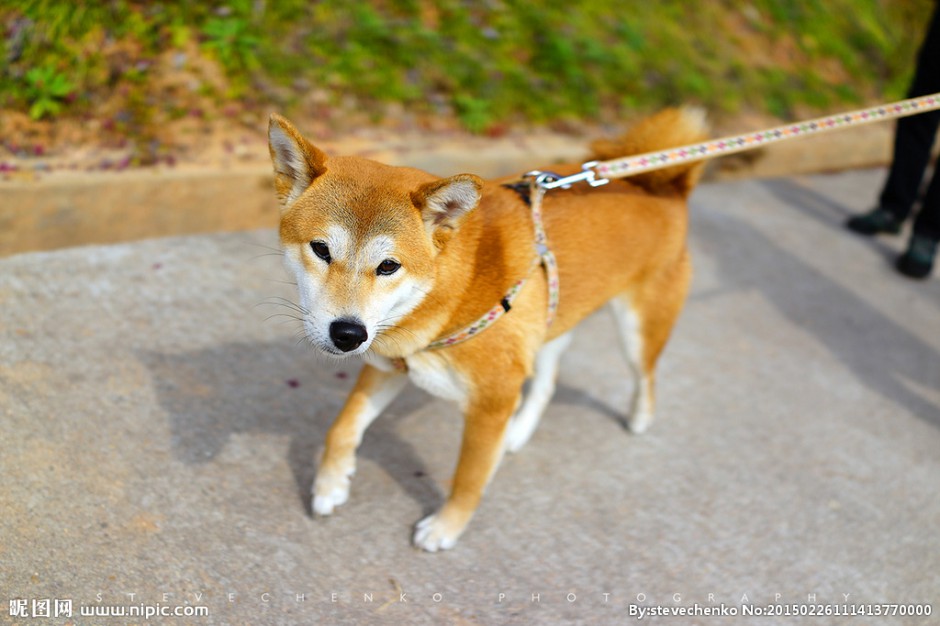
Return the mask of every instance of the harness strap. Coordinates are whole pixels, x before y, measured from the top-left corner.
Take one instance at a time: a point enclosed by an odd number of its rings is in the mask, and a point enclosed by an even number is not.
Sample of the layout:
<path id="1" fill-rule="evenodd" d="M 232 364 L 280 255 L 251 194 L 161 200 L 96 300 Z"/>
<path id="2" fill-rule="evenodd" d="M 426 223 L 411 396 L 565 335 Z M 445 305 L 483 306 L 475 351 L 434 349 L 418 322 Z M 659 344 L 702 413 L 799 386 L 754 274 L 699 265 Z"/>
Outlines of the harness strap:
<path id="1" fill-rule="evenodd" d="M 523 198 L 531 207 L 535 239 L 535 246 L 537 255 L 525 277 L 514 283 L 499 302 L 476 321 L 453 334 L 428 344 L 428 349 L 435 349 L 454 345 L 467 340 L 483 331 L 511 310 L 512 304 L 539 263 L 545 268 L 548 284 L 548 304 L 547 325 L 552 325 L 558 306 L 559 298 L 559 286 L 557 262 L 554 255 L 549 247 L 541 210 L 542 199 L 546 191 L 534 179 L 525 186 L 528 193 Z M 522 186 L 507 185 L 508 187 L 522 194 Z"/>
<path id="2" fill-rule="evenodd" d="M 556 314 L 559 302 L 559 287 L 558 266 L 554 255 L 549 246 L 542 215 L 542 200 L 547 190 L 534 179 L 530 182 L 530 190 L 529 194 L 535 233 L 535 244 L 537 253 L 546 272 L 548 289 L 548 303 L 547 326 L 551 326 Z"/>

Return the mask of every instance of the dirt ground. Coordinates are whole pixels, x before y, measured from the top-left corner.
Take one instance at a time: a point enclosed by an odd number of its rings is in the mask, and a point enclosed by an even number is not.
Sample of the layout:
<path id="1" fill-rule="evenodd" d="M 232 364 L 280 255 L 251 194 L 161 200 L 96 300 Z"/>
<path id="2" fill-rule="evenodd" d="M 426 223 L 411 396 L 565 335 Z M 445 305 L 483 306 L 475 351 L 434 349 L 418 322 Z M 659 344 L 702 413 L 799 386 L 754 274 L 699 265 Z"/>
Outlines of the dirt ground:
<path id="1" fill-rule="evenodd" d="M 36 181 L 55 174 L 174 170 L 179 171 L 224 169 L 268 164 L 266 141 L 267 115 L 275 111 L 221 111 L 208 114 L 197 108 L 183 118 L 137 134 L 122 134 L 108 119 L 92 118 L 83 119 L 33 120 L 20 111 L 0 110 L 0 181 Z M 397 160 L 396 156 L 449 149 L 475 149 L 482 145 L 526 146 L 538 141 L 584 146 L 594 139 L 617 135 L 640 115 L 626 115 L 622 125 L 616 126 L 575 122 L 561 122 L 546 126 L 496 126 L 484 135 L 474 135 L 460 129 L 455 120 L 418 118 L 401 109 L 392 112 L 382 121 L 352 118 L 339 120 L 301 117 L 291 120 L 313 141 L 330 153 Z M 725 136 L 778 125 L 785 122 L 756 112 L 720 117 L 711 120 L 714 136 Z M 758 151 L 725 160 L 720 170 L 724 172 L 745 169 L 762 157 Z"/>

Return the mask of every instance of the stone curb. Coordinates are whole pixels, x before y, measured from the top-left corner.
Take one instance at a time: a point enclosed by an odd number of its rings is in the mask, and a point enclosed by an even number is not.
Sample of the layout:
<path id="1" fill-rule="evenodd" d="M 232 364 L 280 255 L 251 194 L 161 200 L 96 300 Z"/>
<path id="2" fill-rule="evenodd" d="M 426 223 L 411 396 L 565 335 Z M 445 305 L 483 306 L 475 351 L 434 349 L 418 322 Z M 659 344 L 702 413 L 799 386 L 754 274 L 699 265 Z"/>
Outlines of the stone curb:
<path id="1" fill-rule="evenodd" d="M 104 244 L 164 236 L 275 227 L 278 217 L 270 167 L 260 154 L 258 159 L 233 169 L 171 170 L 134 170 L 121 172 L 52 173 L 33 180 L 0 181 L 0 257 L 27 251 L 48 250 L 78 245 Z M 554 163 L 583 161 L 587 141 L 556 134 L 542 134 L 522 142 L 516 138 L 487 139 L 472 138 L 458 146 L 452 140 L 441 147 L 421 146 L 411 149 L 379 147 L 351 152 L 341 143 L 334 147 L 334 153 L 358 153 L 390 164 L 414 166 L 442 176 L 467 171 L 486 177 L 505 176 Z M 785 176 L 879 166 L 890 160 L 893 125 L 881 124 L 820 137 L 807 138 L 725 158 L 710 165 L 705 180 L 729 180 Z"/>

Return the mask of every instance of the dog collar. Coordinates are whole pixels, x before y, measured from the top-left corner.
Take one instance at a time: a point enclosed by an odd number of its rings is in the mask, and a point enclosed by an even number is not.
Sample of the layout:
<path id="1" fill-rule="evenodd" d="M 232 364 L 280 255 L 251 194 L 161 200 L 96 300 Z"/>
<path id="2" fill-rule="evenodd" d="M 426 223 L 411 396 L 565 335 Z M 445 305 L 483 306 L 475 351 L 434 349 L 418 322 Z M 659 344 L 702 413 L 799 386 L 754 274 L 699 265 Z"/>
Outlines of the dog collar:
<path id="1" fill-rule="evenodd" d="M 559 299 L 559 284 L 557 262 L 549 246 L 542 215 L 542 200 L 546 190 L 533 179 L 529 182 L 522 182 L 506 186 L 520 194 L 531 209 L 535 239 L 536 256 L 526 276 L 514 283 L 499 302 L 475 322 L 452 334 L 429 344 L 427 349 L 434 349 L 452 346 L 467 340 L 489 328 L 500 318 L 511 310 L 513 303 L 537 266 L 541 264 L 545 268 L 548 284 L 548 303 L 547 326 L 551 325 L 557 311 Z"/>

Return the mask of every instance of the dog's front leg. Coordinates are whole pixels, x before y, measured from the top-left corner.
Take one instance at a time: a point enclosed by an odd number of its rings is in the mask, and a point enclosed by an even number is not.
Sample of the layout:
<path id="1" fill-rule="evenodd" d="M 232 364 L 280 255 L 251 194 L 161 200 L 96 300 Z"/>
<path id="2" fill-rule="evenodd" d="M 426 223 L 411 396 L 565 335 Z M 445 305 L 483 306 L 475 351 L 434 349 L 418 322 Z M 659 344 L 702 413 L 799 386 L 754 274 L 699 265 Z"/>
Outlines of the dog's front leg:
<path id="1" fill-rule="evenodd" d="M 401 391 L 407 381 L 407 376 L 398 372 L 385 372 L 367 364 L 363 368 L 355 386 L 339 415 L 331 427 L 326 437 L 325 446 L 313 488 L 313 511 L 320 515 L 330 515 L 336 506 L 342 505 L 348 499 L 351 476 L 355 473 L 356 465 L 355 453 L 367 428 Z"/>
<path id="2" fill-rule="evenodd" d="M 522 380 L 512 393 L 499 394 L 496 390 L 483 391 L 471 398 L 466 414 L 462 445 L 450 496 L 443 506 L 434 514 L 422 520 L 417 524 L 414 536 L 414 545 L 430 552 L 452 548 L 470 520 L 481 498 L 485 487 L 495 472 L 503 453 L 506 428 L 517 404 Z"/>

